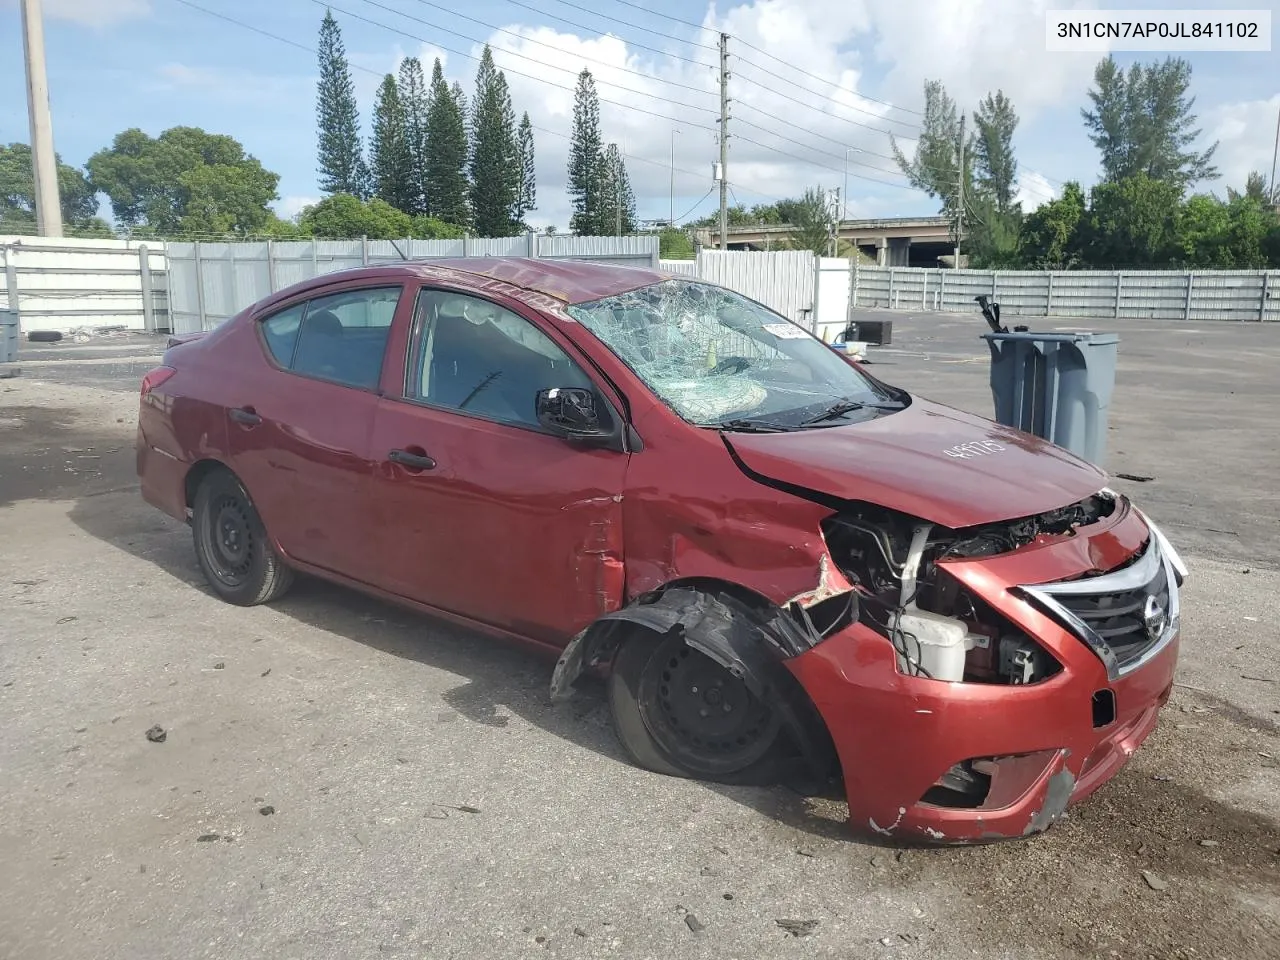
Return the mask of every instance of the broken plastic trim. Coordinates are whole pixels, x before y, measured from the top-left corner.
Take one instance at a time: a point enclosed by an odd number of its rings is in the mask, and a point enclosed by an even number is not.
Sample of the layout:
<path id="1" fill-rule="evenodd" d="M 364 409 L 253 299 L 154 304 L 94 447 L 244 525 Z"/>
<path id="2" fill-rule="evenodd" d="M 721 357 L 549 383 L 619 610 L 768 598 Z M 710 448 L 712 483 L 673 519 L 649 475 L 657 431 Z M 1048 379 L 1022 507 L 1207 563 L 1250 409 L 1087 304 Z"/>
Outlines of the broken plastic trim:
<path id="1" fill-rule="evenodd" d="M 777 712 L 810 774 L 826 780 L 834 763 L 834 748 L 826 729 L 801 687 L 780 662 L 810 650 L 825 638 L 808 614 L 839 602 L 856 617 L 856 600 L 852 592 L 823 598 L 798 616 L 776 607 L 753 606 L 729 594 L 684 587 L 673 587 L 642 597 L 633 604 L 600 617 L 567 645 L 552 677 L 551 700 L 567 700 L 578 677 L 587 670 L 612 659 L 619 641 L 617 627 L 632 622 L 660 636 L 680 627 L 686 644 L 722 666 L 755 696 Z M 824 613 L 818 622 L 829 619 Z"/>

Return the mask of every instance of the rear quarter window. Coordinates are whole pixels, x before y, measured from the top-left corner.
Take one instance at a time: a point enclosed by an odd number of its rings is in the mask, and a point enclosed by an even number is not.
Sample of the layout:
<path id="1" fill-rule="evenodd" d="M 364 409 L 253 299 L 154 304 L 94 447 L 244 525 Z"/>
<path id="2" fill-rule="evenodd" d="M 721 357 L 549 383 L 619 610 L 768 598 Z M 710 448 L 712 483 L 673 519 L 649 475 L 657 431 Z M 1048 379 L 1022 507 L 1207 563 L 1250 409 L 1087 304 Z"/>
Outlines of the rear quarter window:
<path id="1" fill-rule="evenodd" d="M 262 321 L 261 326 L 264 339 L 268 349 L 275 360 L 280 366 L 286 369 L 290 367 L 297 340 L 306 303 L 302 303 L 288 308 Z"/>

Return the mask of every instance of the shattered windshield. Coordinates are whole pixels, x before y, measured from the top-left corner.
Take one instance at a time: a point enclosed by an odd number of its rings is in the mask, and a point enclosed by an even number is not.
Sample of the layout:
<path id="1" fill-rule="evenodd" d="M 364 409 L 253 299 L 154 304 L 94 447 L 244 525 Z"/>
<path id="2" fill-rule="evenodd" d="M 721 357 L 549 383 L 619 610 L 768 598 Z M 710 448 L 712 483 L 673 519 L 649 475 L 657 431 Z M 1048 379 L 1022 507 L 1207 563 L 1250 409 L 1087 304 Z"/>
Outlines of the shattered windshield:
<path id="1" fill-rule="evenodd" d="M 868 378 L 807 331 L 761 305 L 727 289 L 695 281 L 668 280 L 612 297 L 568 307 L 568 313 L 598 338 L 639 376 L 652 391 L 685 419 L 697 425 L 741 429 L 785 429 L 836 425 L 853 417 L 872 415 L 906 406 L 908 395 Z"/>

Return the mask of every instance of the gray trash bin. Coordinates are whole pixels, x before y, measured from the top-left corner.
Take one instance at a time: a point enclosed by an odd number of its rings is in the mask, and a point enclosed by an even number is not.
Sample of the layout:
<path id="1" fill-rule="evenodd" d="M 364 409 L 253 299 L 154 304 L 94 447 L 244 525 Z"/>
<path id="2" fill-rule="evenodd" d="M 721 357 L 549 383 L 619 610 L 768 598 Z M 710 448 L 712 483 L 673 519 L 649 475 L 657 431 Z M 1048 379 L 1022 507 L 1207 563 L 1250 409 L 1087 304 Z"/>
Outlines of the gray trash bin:
<path id="1" fill-rule="evenodd" d="M 18 353 L 19 329 L 19 317 L 16 311 L 8 309 L 0 309 L 0 363 L 9 363 L 16 362 Z"/>
<path id="2" fill-rule="evenodd" d="M 990 380 L 997 422 L 1029 432 L 1065 448 L 1102 468 L 1106 450 L 1109 403 L 1114 389 L 1119 336 L 1113 333 L 1040 333 L 1019 331 L 985 333 L 992 357 Z"/>

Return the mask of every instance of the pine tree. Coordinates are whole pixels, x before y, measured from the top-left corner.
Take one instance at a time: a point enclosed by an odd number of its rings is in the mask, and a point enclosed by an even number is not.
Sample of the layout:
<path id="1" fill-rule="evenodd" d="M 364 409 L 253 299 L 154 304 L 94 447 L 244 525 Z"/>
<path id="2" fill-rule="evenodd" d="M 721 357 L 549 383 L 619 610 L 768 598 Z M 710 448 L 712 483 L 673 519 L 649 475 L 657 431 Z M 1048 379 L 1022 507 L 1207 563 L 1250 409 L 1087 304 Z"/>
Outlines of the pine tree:
<path id="1" fill-rule="evenodd" d="M 976 134 L 974 142 L 974 162 L 975 186 L 978 192 L 992 202 L 997 212 L 1003 215 L 1011 211 L 1016 190 L 1017 166 L 1012 141 L 1019 119 L 1010 100 L 1000 90 L 989 95 L 980 103 L 974 115 Z"/>
<path id="2" fill-rule="evenodd" d="M 372 124 L 373 134 L 370 144 L 371 181 L 374 195 L 402 211 L 410 214 L 415 200 L 411 147 L 407 134 L 406 119 L 395 76 L 387 74 L 379 88 L 375 100 Z"/>
<path id="3" fill-rule="evenodd" d="M 476 234 L 485 237 L 510 237 L 518 229 L 511 216 L 519 199 L 520 169 L 515 133 L 515 120 L 508 87 L 504 75 L 496 69 L 490 47 L 485 45 L 476 79 L 476 92 L 471 117 L 470 190 L 472 215 Z"/>
<path id="4" fill-rule="evenodd" d="M 604 202 L 604 159 L 601 141 L 599 99 L 591 72 L 584 68 L 579 75 L 575 96 L 572 132 L 568 164 L 568 191 L 572 202 L 571 231 L 579 235 L 601 235 L 612 230 L 604 227 L 607 211 L 613 208 Z"/>
<path id="5" fill-rule="evenodd" d="M 611 142 L 604 152 L 602 184 L 601 235 L 626 235 L 636 232 L 635 200 L 624 161 L 616 144 Z"/>
<path id="6" fill-rule="evenodd" d="M 519 184 L 517 198 L 511 219 L 525 229 L 529 229 L 525 219 L 528 213 L 536 209 L 536 180 L 533 131 L 528 112 L 522 116 L 517 137 L 517 148 L 519 160 Z"/>
<path id="7" fill-rule="evenodd" d="M 321 190 L 327 193 L 349 193 L 362 198 L 367 197 L 369 176 L 363 155 L 356 99 L 339 27 L 331 12 L 327 11 L 320 29 L 317 110 L 318 138 L 318 168 Z"/>
<path id="8" fill-rule="evenodd" d="M 427 155 L 427 115 L 429 103 L 428 92 L 420 62 L 416 57 L 407 57 L 400 63 L 398 81 L 400 99 L 404 114 L 406 138 L 408 143 L 411 166 L 411 192 L 410 207 L 405 208 L 405 212 L 413 216 L 426 214 L 429 208 L 426 177 Z"/>
<path id="9" fill-rule="evenodd" d="M 450 89 L 444 78 L 440 62 L 437 58 L 434 64 L 427 111 L 426 163 L 425 168 L 429 215 L 450 224 L 465 228 L 469 226 L 466 171 L 467 157 L 467 140 L 465 118 L 459 99 L 460 88 Z"/>

